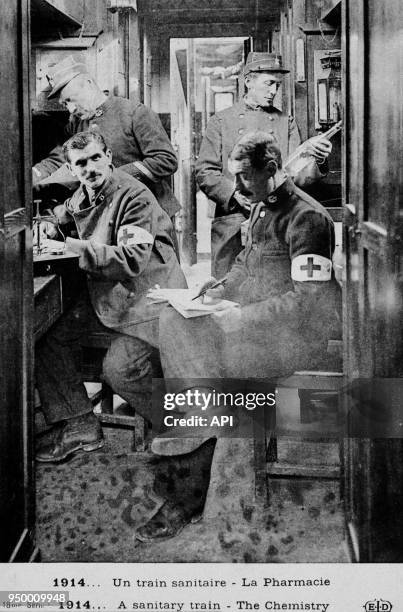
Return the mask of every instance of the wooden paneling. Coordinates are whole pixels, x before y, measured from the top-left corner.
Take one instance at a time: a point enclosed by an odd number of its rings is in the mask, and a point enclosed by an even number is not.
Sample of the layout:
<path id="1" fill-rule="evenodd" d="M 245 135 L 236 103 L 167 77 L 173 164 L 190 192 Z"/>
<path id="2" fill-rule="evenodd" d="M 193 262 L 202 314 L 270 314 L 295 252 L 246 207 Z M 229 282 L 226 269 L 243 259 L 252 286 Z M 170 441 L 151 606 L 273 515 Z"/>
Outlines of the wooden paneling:
<path id="1" fill-rule="evenodd" d="M 283 54 L 286 64 L 290 68 L 291 72 L 288 83 L 288 91 L 283 103 L 295 117 L 300 131 L 302 141 L 317 134 L 316 122 L 314 65 L 315 51 L 341 48 L 341 22 L 333 26 L 319 25 L 319 20 L 324 0 L 294 0 L 284 13 L 281 20 L 280 43 L 274 50 Z M 332 140 L 333 149 L 329 161 L 330 170 L 326 178 L 309 188 L 309 193 L 327 206 L 341 206 L 341 135 L 336 135 Z M 305 81 L 296 82 L 296 42 L 299 38 L 303 41 L 305 54 Z"/>
<path id="2" fill-rule="evenodd" d="M 402 232 L 398 193 L 401 189 L 400 150 L 401 101 L 397 84 L 400 78 L 399 35 L 400 0 L 345 0 L 343 12 L 345 83 L 344 175 L 345 231 L 345 244 L 347 264 L 347 281 L 344 293 L 344 340 L 346 376 L 351 383 L 358 378 L 370 381 L 401 377 L 403 373 L 402 347 L 403 343 L 402 309 L 403 305 L 403 286 L 401 274 L 402 248 Z M 360 438 L 360 431 L 350 429 L 353 437 L 346 440 L 344 456 L 344 489 L 347 529 L 354 559 L 363 562 L 401 561 L 403 546 L 403 494 L 401 485 L 403 478 L 402 456 L 403 442 L 393 425 L 394 421 L 383 410 L 383 419 L 395 438 L 379 439 Z M 371 398 L 359 404 L 361 418 L 368 419 L 373 406 Z M 351 398 L 345 397 L 346 414 L 352 415 L 357 407 Z"/>
<path id="3" fill-rule="evenodd" d="M 1 398 L 0 409 L 0 540 L 2 544 L 0 551 L 0 561 L 6 561 L 10 559 L 26 560 L 31 556 L 32 550 L 34 517 L 33 506 L 32 397 L 32 239 L 30 226 L 31 212 L 31 195 L 30 114 L 28 77 L 30 65 L 29 7 L 28 0 L 10 0 L 3 9 L 3 18 L 0 22 L 0 54 L 2 58 L 2 69 L 0 75 L 0 89 L 8 94 L 2 96 L 0 102 L 0 120 L 2 144 L 0 171 L 0 283 L 2 294 L 2 307 L 0 313 L 1 346 L 0 361 Z"/>
<path id="4" fill-rule="evenodd" d="M 141 15 L 151 15 L 156 16 L 158 20 L 161 14 L 177 17 L 179 16 L 186 21 L 189 20 L 202 22 L 206 18 L 208 14 L 214 14 L 220 16 L 230 14 L 247 14 L 247 20 L 266 17 L 270 15 L 279 19 L 281 9 L 285 7 L 286 3 L 284 0 L 272 0 L 269 2 L 260 2 L 258 3 L 254 0 L 216 0 L 212 2 L 209 0 L 199 0 L 197 3 L 192 0 L 171 0 L 167 2 L 166 0 L 138 0 L 138 10 Z"/>

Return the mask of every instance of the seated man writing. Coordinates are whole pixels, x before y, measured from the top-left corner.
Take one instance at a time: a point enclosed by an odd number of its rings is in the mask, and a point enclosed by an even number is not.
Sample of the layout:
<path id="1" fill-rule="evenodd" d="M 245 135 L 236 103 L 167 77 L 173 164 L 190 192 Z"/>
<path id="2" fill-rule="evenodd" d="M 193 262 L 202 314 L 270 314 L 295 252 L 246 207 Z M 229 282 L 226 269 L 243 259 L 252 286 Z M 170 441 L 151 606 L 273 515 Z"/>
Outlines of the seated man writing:
<path id="1" fill-rule="evenodd" d="M 158 346 L 158 319 L 161 307 L 148 301 L 145 294 L 157 284 L 163 287 L 186 287 L 186 282 L 174 252 L 171 221 L 147 187 L 136 179 L 112 167 L 112 155 L 100 133 L 82 132 L 76 134 L 64 144 L 63 151 L 70 170 L 80 180 L 81 186 L 64 205 L 55 208 L 55 213 L 60 224 L 74 221 L 80 239 L 67 238 L 66 246 L 79 255 L 79 266 L 87 275 L 87 289 L 70 311 L 66 312 L 36 346 L 35 362 L 37 387 L 41 398 L 43 412 L 48 423 L 58 425 L 54 442 L 37 452 L 37 461 L 58 462 L 78 451 L 90 451 L 103 446 L 101 430 L 74 362 L 73 347 L 79 343 L 81 337 L 90 331 L 101 330 L 111 335 L 111 343 L 103 363 L 104 378 L 119 395 L 135 407 L 138 393 L 151 393 L 151 372 L 150 355 L 153 347 Z"/>
<path id="2" fill-rule="evenodd" d="M 230 168 L 236 179 L 236 189 L 252 201 L 251 220 L 244 250 L 240 253 L 223 286 L 206 292 L 210 299 L 223 297 L 239 302 L 241 308 L 232 308 L 196 319 L 184 319 L 172 308 L 162 312 L 160 324 L 160 347 L 162 365 L 168 388 L 180 378 L 183 388 L 207 387 L 208 379 L 227 378 L 231 379 L 254 378 L 275 379 L 302 368 L 313 368 L 325 351 L 335 325 L 340 323 L 340 290 L 334 279 L 332 268 L 334 241 L 333 223 L 327 212 L 319 203 L 297 188 L 282 170 L 281 154 L 272 136 L 262 132 L 251 132 L 242 137 L 235 146 L 230 157 Z M 198 495 L 183 494 L 179 477 L 171 487 L 171 493 L 157 514 L 137 532 L 137 538 L 143 541 L 157 540 L 173 536 L 187 523 L 202 512 L 209 482 L 209 471 L 215 450 L 210 439 L 216 437 L 219 428 L 206 427 L 174 427 L 153 440 L 152 451 L 182 466 L 186 456 L 191 457 L 186 467 L 198 484 Z M 204 472 L 205 478 L 201 481 L 199 474 Z"/>

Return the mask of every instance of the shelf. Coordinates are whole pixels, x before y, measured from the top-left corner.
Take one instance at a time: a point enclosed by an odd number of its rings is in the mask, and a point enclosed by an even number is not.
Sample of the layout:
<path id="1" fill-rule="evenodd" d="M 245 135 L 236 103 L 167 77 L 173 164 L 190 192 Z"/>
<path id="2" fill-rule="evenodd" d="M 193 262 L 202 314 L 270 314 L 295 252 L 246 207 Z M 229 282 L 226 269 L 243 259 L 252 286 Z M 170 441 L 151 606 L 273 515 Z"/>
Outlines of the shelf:
<path id="1" fill-rule="evenodd" d="M 341 24 L 341 0 L 325 0 L 323 9 L 321 15 L 321 20 L 334 25 L 336 26 Z"/>
<path id="2" fill-rule="evenodd" d="M 31 21 L 32 39 L 47 38 L 52 37 L 57 38 L 60 32 L 63 36 L 76 33 L 82 25 L 79 21 L 74 18 L 55 6 L 47 0 L 31 0 Z"/>

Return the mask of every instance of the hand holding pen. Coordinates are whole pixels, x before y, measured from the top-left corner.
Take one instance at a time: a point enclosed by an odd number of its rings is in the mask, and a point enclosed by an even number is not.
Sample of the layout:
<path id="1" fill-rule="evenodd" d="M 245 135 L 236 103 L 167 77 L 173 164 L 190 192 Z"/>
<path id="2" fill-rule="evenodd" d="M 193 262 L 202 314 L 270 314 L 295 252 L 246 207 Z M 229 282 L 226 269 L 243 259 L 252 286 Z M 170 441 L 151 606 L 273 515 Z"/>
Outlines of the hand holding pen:
<path id="1" fill-rule="evenodd" d="M 192 300 L 193 301 L 199 298 L 207 297 L 202 300 L 205 303 L 213 303 L 224 298 L 224 289 L 223 285 L 224 285 L 228 277 L 224 277 L 218 281 L 214 278 L 211 278 L 203 284 L 199 292 Z M 208 301 L 205 299 L 208 298 Z"/>

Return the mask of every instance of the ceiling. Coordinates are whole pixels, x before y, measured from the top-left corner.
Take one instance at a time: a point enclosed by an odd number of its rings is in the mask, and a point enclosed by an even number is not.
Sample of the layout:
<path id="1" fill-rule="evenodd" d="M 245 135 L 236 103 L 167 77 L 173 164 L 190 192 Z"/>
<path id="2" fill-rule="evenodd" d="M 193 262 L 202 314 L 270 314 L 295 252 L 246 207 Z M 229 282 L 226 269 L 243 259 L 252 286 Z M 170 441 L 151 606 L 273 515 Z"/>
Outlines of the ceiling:
<path id="1" fill-rule="evenodd" d="M 251 23 L 258 21 L 274 23 L 279 23 L 281 9 L 286 5 L 286 0 L 138 0 L 138 8 L 139 14 L 154 21 L 172 24 L 176 23 L 182 25 L 188 23 L 197 24 L 243 22 Z"/>

